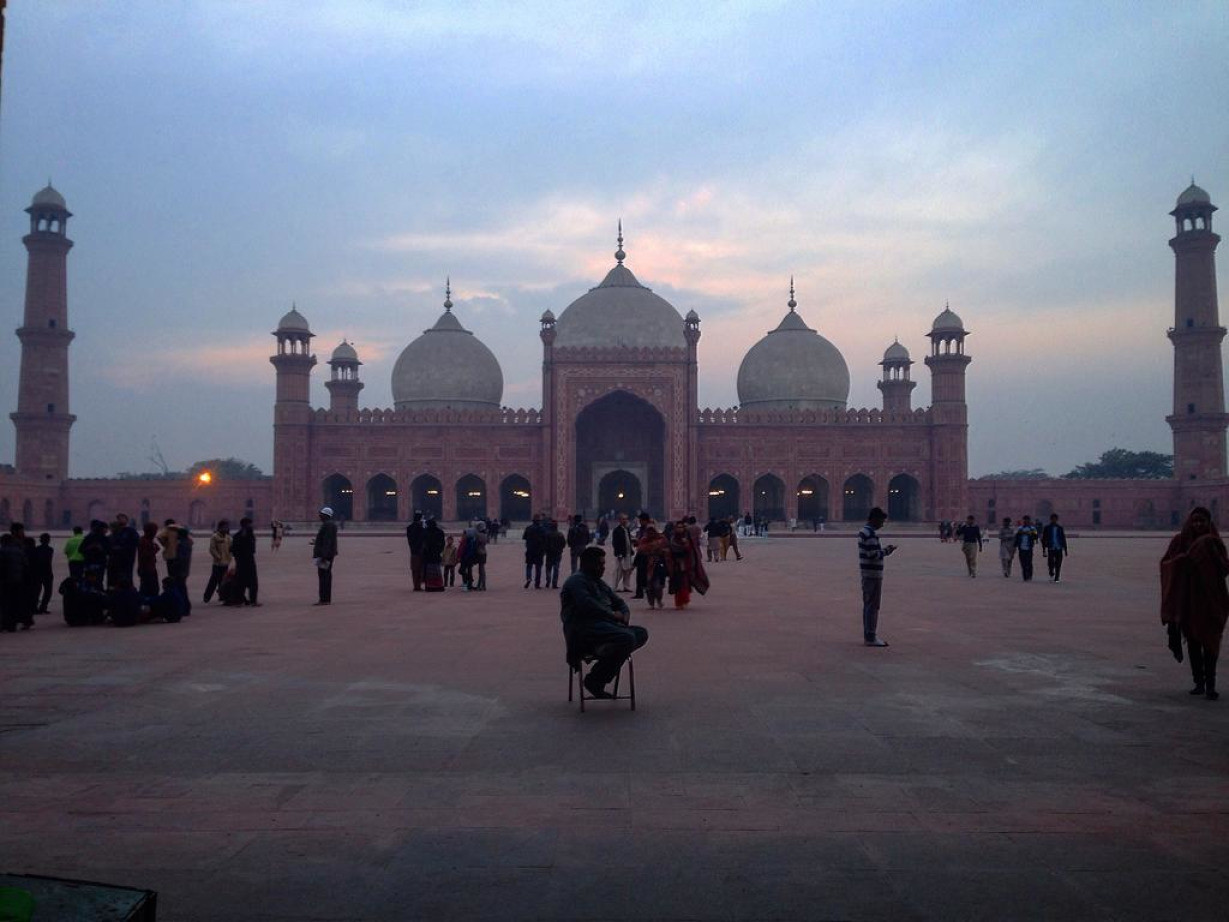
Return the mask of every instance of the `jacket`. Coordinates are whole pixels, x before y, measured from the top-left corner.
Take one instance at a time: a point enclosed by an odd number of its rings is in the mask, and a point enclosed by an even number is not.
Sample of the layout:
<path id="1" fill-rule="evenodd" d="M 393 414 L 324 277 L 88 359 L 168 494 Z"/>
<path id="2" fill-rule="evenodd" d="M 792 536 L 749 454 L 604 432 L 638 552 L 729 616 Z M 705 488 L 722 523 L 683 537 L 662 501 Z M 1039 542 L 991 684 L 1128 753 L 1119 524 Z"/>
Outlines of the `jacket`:
<path id="1" fill-rule="evenodd" d="M 216 532 L 211 535 L 209 546 L 209 552 L 214 566 L 229 566 L 232 559 L 232 554 L 231 550 L 232 540 L 230 535 Z"/>
<path id="2" fill-rule="evenodd" d="M 336 523 L 331 520 L 322 522 L 314 540 L 313 549 L 313 557 L 325 560 L 331 560 L 337 556 L 338 552 L 337 529 Z"/>

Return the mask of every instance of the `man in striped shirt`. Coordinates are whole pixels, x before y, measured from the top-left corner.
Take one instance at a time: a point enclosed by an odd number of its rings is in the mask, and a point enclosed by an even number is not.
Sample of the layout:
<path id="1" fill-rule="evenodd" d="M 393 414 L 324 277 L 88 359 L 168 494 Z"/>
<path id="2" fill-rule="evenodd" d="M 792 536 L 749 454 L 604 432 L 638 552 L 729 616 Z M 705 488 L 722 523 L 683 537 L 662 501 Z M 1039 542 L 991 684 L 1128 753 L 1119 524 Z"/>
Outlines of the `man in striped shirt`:
<path id="1" fill-rule="evenodd" d="M 896 545 L 881 546 L 877 532 L 888 518 L 886 514 L 880 507 L 874 507 L 869 511 L 867 524 L 862 527 L 858 535 L 859 560 L 863 600 L 864 644 L 873 647 L 887 647 L 889 643 L 877 637 L 877 624 L 882 590 L 884 559 L 895 551 Z"/>

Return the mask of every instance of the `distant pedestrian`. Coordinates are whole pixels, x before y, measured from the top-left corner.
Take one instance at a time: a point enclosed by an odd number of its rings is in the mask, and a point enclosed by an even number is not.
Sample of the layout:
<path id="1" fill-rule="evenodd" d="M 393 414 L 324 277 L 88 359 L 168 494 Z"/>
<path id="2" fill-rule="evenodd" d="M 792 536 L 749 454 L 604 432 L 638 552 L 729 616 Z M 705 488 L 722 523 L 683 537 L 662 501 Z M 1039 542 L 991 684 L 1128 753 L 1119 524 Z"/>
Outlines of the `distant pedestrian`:
<path id="1" fill-rule="evenodd" d="M 887 519 L 887 514 L 877 505 L 869 511 L 867 523 L 860 530 L 858 536 L 858 546 L 863 604 L 864 645 L 875 647 L 887 647 L 888 643 L 877 636 L 877 626 L 882 594 L 885 558 L 897 550 L 895 545 L 881 546 L 878 533 Z"/>
<path id="2" fill-rule="evenodd" d="M 281 521 L 276 519 L 270 522 L 271 540 L 271 550 L 275 552 L 279 550 L 283 540 L 285 531 L 285 526 Z"/>
<path id="3" fill-rule="evenodd" d="M 35 591 L 41 593 L 36 602 L 35 613 L 46 614 L 53 589 L 54 581 L 53 569 L 54 551 L 51 545 L 51 537 L 49 533 L 42 533 L 39 537 L 39 543 L 32 554 L 30 562 L 32 576 Z"/>
<path id="4" fill-rule="evenodd" d="M 142 596 L 153 598 L 159 595 L 159 582 L 157 566 L 157 558 L 159 547 L 156 537 L 158 532 L 158 528 L 155 522 L 147 521 L 143 527 L 143 534 L 138 545 L 137 562 L 137 573 L 139 581 L 139 591 Z"/>
<path id="5" fill-rule="evenodd" d="M 458 554 L 458 549 L 453 535 L 448 535 L 442 555 L 442 561 L 444 583 L 447 588 L 455 585 L 455 573 L 457 568 Z"/>
<path id="6" fill-rule="evenodd" d="M 411 524 L 406 529 L 407 542 L 409 549 L 411 574 L 413 587 L 413 591 L 421 591 L 423 579 L 423 563 L 422 556 L 425 527 L 423 521 L 423 513 L 415 510 Z"/>
<path id="7" fill-rule="evenodd" d="M 422 574 L 424 589 L 428 592 L 445 592 L 443 577 L 442 558 L 447 539 L 433 516 L 427 519 L 423 534 L 422 561 Z"/>
<path id="8" fill-rule="evenodd" d="M 24 549 L 24 537 L 19 538 L 9 532 L 0 536 L 0 629 L 6 632 L 16 632 L 19 625 L 26 631 L 34 626 L 33 611 L 29 603 L 29 582 L 31 577 L 29 562 Z"/>
<path id="9" fill-rule="evenodd" d="M 1041 541 L 1043 552 L 1046 558 L 1048 574 L 1053 582 L 1058 583 L 1060 580 L 1063 561 L 1068 552 L 1068 547 L 1063 527 L 1059 523 L 1059 518 L 1057 514 L 1051 514 L 1049 522 L 1042 530 Z"/>
<path id="10" fill-rule="evenodd" d="M 559 572 L 563 554 L 567 547 L 566 536 L 559 530 L 557 521 L 552 519 L 547 523 L 545 539 L 545 553 L 546 585 L 551 588 L 559 588 L 558 584 Z"/>
<path id="11" fill-rule="evenodd" d="M 331 605 L 331 594 L 333 575 L 333 567 L 338 551 L 337 526 L 333 518 L 333 511 L 331 507 L 326 506 L 320 509 L 319 518 L 321 523 L 316 535 L 312 542 L 313 560 L 317 571 L 319 599 L 316 605 Z"/>
<path id="12" fill-rule="evenodd" d="M 67 562 L 70 578 L 80 579 L 84 570 L 84 557 L 79 550 L 84 537 L 82 525 L 73 526 L 72 534 L 66 541 L 63 551 Z"/>
<path id="13" fill-rule="evenodd" d="M 1030 516 L 1026 515 L 1022 517 L 1022 523 L 1016 530 L 1015 542 L 1019 557 L 1021 573 L 1023 581 L 1031 581 L 1033 576 L 1033 556 L 1038 537 L 1037 529 L 1033 526 Z"/>
<path id="14" fill-rule="evenodd" d="M 1016 530 L 1010 517 L 1004 517 L 999 533 L 999 556 L 1004 578 L 1010 578 L 1012 566 L 1016 551 Z"/>
<path id="15" fill-rule="evenodd" d="M 666 539 L 651 525 L 644 529 L 643 535 L 638 542 L 638 555 L 644 559 L 645 573 L 644 595 L 650 608 L 663 608 L 663 596 L 665 585 L 669 575 L 668 548 Z"/>
<path id="16" fill-rule="evenodd" d="M 126 514 L 120 513 L 116 517 L 111 536 L 111 549 L 108 567 L 108 586 L 122 584 L 131 585 L 140 536 Z"/>
<path id="17" fill-rule="evenodd" d="M 614 558 L 615 568 L 613 586 L 613 591 L 632 594 L 631 582 L 634 569 L 635 547 L 626 513 L 620 513 L 616 525 L 611 533 L 611 548 Z"/>
<path id="18" fill-rule="evenodd" d="M 966 562 L 969 578 L 976 578 L 978 556 L 983 548 L 983 540 L 980 528 L 977 524 L 974 515 L 969 515 L 964 523 L 955 530 L 960 537 L 962 550 Z"/>
<path id="19" fill-rule="evenodd" d="M 570 573 L 577 572 L 580 554 L 591 541 L 591 533 L 582 515 L 575 514 L 566 536 L 570 557 Z"/>
<path id="20" fill-rule="evenodd" d="M 244 517 L 240 521 L 240 528 L 233 539 L 232 546 L 236 594 L 243 604 L 255 607 L 261 606 L 258 600 L 258 577 L 256 557 L 256 548 L 257 542 L 251 518 Z"/>
<path id="21" fill-rule="evenodd" d="M 737 560 L 741 561 L 742 557 L 739 547 L 737 521 L 736 517 L 730 516 L 726 523 L 726 534 L 725 538 L 727 542 L 726 548 L 734 551 Z M 725 551 L 723 551 L 723 559 L 725 559 Z"/>
<path id="22" fill-rule="evenodd" d="M 232 539 L 229 533 L 229 520 L 220 518 L 217 523 L 213 534 L 211 535 L 208 548 L 211 560 L 211 572 L 203 594 L 203 602 L 207 605 L 211 600 L 214 593 L 221 585 L 225 578 L 233 560 L 231 548 Z"/>
<path id="23" fill-rule="evenodd" d="M 541 578 L 545 552 L 545 533 L 540 514 L 535 514 L 530 524 L 523 530 L 522 537 L 525 548 L 525 577 L 524 588 L 528 588 L 532 581 L 535 589 L 541 588 Z"/>
<path id="24" fill-rule="evenodd" d="M 1229 555 L 1207 508 L 1195 507 L 1189 514 L 1180 533 L 1174 536 L 1161 562 L 1161 619 L 1168 627 L 1170 647 L 1179 663 L 1182 658 L 1182 638 L 1186 639 L 1194 686 L 1189 692 L 1193 695 L 1204 694 L 1208 700 L 1216 700 L 1216 664 L 1229 609 L 1229 592 L 1226 588 L 1226 578 L 1229 574 Z"/>

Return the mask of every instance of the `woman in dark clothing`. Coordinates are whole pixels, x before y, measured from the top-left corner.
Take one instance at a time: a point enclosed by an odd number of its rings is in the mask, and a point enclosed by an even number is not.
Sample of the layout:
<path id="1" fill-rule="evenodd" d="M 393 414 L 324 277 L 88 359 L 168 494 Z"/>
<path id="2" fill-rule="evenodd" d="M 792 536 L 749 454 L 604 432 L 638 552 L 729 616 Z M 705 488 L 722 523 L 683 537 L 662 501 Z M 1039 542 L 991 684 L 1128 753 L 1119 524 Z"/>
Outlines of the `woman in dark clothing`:
<path id="1" fill-rule="evenodd" d="M 159 580 L 157 566 L 157 559 L 160 547 L 156 539 L 158 528 L 155 522 L 146 522 L 137 549 L 137 572 L 139 583 L 139 592 L 143 597 L 152 598 L 159 595 Z"/>
<path id="2" fill-rule="evenodd" d="M 666 539 L 653 526 L 647 526 L 637 548 L 639 554 L 643 555 L 645 562 L 645 595 L 650 608 L 662 608 L 664 589 L 669 571 L 667 560 L 668 552 Z"/>
<path id="3" fill-rule="evenodd" d="M 1208 700 L 1216 700 L 1216 663 L 1229 609 L 1229 591 L 1226 587 L 1226 578 L 1229 574 L 1229 556 L 1213 522 L 1210 510 L 1197 506 L 1189 514 L 1181 532 L 1173 538 L 1160 564 L 1162 589 L 1161 619 L 1168 627 L 1170 647 L 1180 662 L 1182 657 L 1181 638 L 1185 637 L 1194 683 L 1191 695 L 1204 694 Z"/>
<path id="4" fill-rule="evenodd" d="M 423 536 L 423 548 L 422 553 L 424 589 L 429 592 L 444 592 L 442 564 L 442 555 L 446 540 L 445 534 L 439 527 L 434 518 L 429 518 Z"/>

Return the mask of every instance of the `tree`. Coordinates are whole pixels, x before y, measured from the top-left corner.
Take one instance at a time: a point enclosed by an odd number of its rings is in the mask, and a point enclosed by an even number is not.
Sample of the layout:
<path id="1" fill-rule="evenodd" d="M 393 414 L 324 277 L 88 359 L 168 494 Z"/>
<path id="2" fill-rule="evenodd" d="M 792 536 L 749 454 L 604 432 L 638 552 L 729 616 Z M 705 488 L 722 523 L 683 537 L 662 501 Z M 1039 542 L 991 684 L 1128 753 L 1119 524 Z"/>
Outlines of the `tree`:
<path id="1" fill-rule="evenodd" d="M 1047 472 L 1041 469 L 1023 469 L 1019 470 L 1014 470 L 1002 471 L 997 473 L 986 475 L 978 479 L 985 480 L 1008 479 L 1048 479 L 1050 476 Z"/>
<path id="2" fill-rule="evenodd" d="M 1135 452 L 1119 448 L 1112 448 L 1102 454 L 1099 460 L 1081 465 L 1064 475 L 1066 479 L 1169 479 L 1173 477 L 1173 456 L 1151 451 Z"/>
<path id="3" fill-rule="evenodd" d="M 197 462 L 190 466 L 187 472 L 189 478 L 195 480 L 201 472 L 208 471 L 215 480 L 249 480 L 260 479 L 264 477 L 263 472 L 253 464 L 232 457 L 223 459 L 210 459 Z"/>

